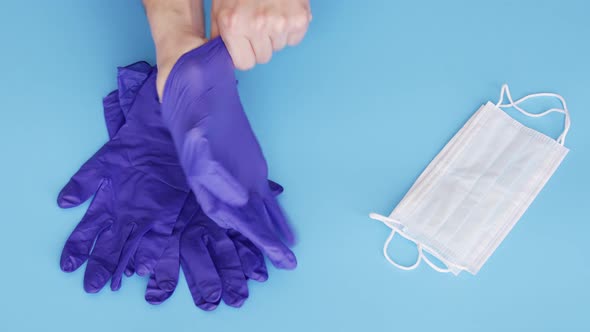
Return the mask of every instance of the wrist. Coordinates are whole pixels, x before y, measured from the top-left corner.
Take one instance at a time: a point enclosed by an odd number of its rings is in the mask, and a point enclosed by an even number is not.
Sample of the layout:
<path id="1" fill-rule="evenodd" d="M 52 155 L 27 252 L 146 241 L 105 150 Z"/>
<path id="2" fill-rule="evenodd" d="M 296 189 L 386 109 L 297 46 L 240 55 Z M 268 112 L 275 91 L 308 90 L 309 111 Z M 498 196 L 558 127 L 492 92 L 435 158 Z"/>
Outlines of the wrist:
<path id="1" fill-rule="evenodd" d="M 166 38 L 160 43 L 156 43 L 156 58 L 158 70 L 157 87 L 158 95 L 162 98 L 165 83 L 171 71 L 175 64 L 182 55 L 191 50 L 199 47 L 207 42 L 207 40 L 194 34 L 174 33 L 176 34 L 170 36 L 170 38 Z"/>
<path id="2" fill-rule="evenodd" d="M 204 24 L 202 0 L 143 0 L 143 1 L 155 46 L 156 52 L 157 65 L 159 69 L 157 82 L 158 94 L 161 96 L 166 79 L 171 69 L 181 55 L 191 50 L 200 46 L 206 42 L 204 30 Z"/>
<path id="3" fill-rule="evenodd" d="M 205 34 L 204 25 L 202 0 L 143 0 L 153 39 L 157 48 L 160 45 L 165 46 L 171 38 L 175 38 L 178 35 L 192 35 L 196 37 L 204 38 Z"/>

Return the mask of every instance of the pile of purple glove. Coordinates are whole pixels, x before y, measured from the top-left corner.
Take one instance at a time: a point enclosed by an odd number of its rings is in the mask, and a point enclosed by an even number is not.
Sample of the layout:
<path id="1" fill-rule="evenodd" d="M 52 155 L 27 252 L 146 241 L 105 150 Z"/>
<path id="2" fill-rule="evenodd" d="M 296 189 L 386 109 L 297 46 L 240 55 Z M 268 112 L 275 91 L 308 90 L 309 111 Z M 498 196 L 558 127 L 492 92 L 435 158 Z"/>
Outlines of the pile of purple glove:
<path id="1" fill-rule="evenodd" d="M 293 245 L 294 236 L 276 199 L 283 187 L 267 179 L 267 165 L 259 145 L 243 110 L 238 94 L 232 61 L 221 39 L 216 39 L 183 55 L 175 65 L 167 80 L 161 104 L 156 93 L 157 69 L 142 61 L 118 70 L 118 89 L 104 98 L 104 110 L 110 140 L 87 161 L 59 193 L 58 203 L 61 208 L 75 207 L 95 195 L 85 215 L 67 240 L 61 256 L 61 269 L 66 272 L 74 271 L 87 261 L 84 279 L 84 289 L 91 294 L 100 291 L 110 279 L 111 290 L 120 289 L 123 274 L 149 276 L 145 297 L 149 303 L 158 304 L 170 297 L 176 288 L 181 267 L 196 306 L 205 310 L 213 310 L 222 300 L 229 306 L 240 307 L 248 296 L 247 280 L 265 281 L 268 276 L 263 253 L 277 268 L 292 269 L 296 267 L 296 258 L 287 245 Z"/>

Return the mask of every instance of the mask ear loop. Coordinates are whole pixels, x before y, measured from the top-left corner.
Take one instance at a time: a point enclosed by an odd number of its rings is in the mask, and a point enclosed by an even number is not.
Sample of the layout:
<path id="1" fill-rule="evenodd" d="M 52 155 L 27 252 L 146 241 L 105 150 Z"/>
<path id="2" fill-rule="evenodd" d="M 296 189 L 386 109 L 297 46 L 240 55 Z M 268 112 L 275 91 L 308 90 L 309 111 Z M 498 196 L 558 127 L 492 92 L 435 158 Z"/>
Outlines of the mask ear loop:
<path id="1" fill-rule="evenodd" d="M 404 234 L 394 227 L 387 225 L 393 228 L 385 243 L 383 249 L 383 253 L 385 257 L 389 262 L 391 264 L 400 269 L 408 271 L 416 269 L 419 265 L 422 259 L 422 254 L 420 250 L 420 246 L 418 243 L 418 247 L 419 253 L 417 259 L 415 263 L 409 266 L 402 265 L 396 262 L 389 256 L 388 249 L 391 242 L 396 233 L 405 238 Z"/>
<path id="2" fill-rule="evenodd" d="M 392 229 L 392 230 L 385 243 L 383 249 L 383 254 L 390 264 L 402 270 L 413 270 L 417 268 L 421 261 L 425 261 L 431 268 L 438 272 L 443 273 L 451 272 L 450 266 L 453 266 L 464 271 L 464 267 L 448 262 L 447 260 L 434 253 L 432 249 L 426 246 L 425 246 L 415 239 L 401 231 L 402 224 L 397 220 L 375 213 L 371 213 L 368 217 L 382 222 Z M 389 256 L 388 249 L 391 242 L 396 233 L 404 238 L 416 244 L 418 251 L 418 256 L 416 262 L 409 266 L 402 265 L 396 262 Z M 442 268 L 433 263 L 428 257 L 424 255 L 424 249 L 430 254 L 435 257 L 448 267 Z"/>
<path id="3" fill-rule="evenodd" d="M 383 249 L 383 253 L 388 262 L 394 266 L 402 270 L 414 270 L 419 266 L 422 256 L 419 245 L 418 243 L 401 232 L 400 226 L 402 224 L 395 220 L 376 213 L 372 213 L 368 216 L 371 218 L 382 222 L 390 228 L 393 229 L 384 244 Z M 415 263 L 409 266 L 402 265 L 396 262 L 389 256 L 388 249 L 391 242 L 396 233 L 405 238 L 417 244 L 418 245 L 419 253 L 417 259 Z"/>
<path id="4" fill-rule="evenodd" d="M 450 266 L 453 266 L 460 270 L 464 270 L 467 268 L 451 263 L 445 259 L 436 254 L 431 250 L 421 244 L 418 245 L 420 251 L 421 259 L 427 263 L 431 268 L 438 272 L 443 273 L 447 273 L 451 272 Z M 432 262 L 424 253 L 424 251 L 435 257 L 444 264 L 446 265 L 446 268 L 442 268 Z"/>
<path id="5" fill-rule="evenodd" d="M 561 135 L 557 138 L 557 142 L 563 146 L 565 143 L 566 136 L 569 131 L 571 123 L 569 112 L 565 99 L 561 95 L 553 93 L 539 93 L 531 94 L 514 101 L 511 95 L 508 85 L 504 84 L 502 87 L 499 100 L 495 105 L 500 108 L 505 107 L 513 107 L 525 115 L 531 117 L 542 117 L 548 114 L 555 112 L 564 114 L 565 117 L 564 122 L 564 129 Z M 539 97 L 553 97 L 559 99 L 563 107 L 562 109 L 558 108 L 552 108 L 540 113 L 531 113 L 518 106 L 521 103 L 529 99 L 536 98 Z M 504 96 L 508 99 L 509 103 L 503 105 Z"/>

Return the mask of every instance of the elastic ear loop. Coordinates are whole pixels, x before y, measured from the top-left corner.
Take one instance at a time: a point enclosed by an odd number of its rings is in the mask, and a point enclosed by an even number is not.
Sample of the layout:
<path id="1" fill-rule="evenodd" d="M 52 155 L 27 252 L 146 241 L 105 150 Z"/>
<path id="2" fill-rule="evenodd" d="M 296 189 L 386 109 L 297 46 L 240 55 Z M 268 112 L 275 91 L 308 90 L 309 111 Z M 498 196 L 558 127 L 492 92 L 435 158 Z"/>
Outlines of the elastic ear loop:
<path id="1" fill-rule="evenodd" d="M 384 244 L 383 251 L 384 256 L 391 264 L 400 269 L 405 270 L 413 270 L 417 268 L 421 261 L 425 261 L 431 268 L 438 272 L 443 273 L 451 272 L 449 266 L 453 266 L 464 271 L 466 268 L 449 262 L 435 253 L 431 248 L 421 243 L 412 237 L 404 233 L 399 227 L 403 225 L 398 221 L 393 219 L 376 213 L 371 213 L 368 217 L 382 222 L 392 229 L 391 233 Z M 418 255 L 416 262 L 409 266 L 402 265 L 396 262 L 389 256 L 388 249 L 391 242 L 396 233 L 417 245 Z M 448 267 L 446 268 L 442 268 L 433 263 L 428 257 L 424 255 L 424 251 L 435 257 Z"/>
<path id="2" fill-rule="evenodd" d="M 502 87 L 499 100 L 496 105 L 498 107 L 513 107 L 525 115 L 531 117 L 541 117 L 554 112 L 565 114 L 564 125 L 564 129 L 561 135 L 557 138 L 557 142 L 563 146 L 565 143 L 566 136 L 570 128 L 571 122 L 568 108 L 565 99 L 561 95 L 554 93 L 539 93 L 531 94 L 521 98 L 516 101 L 513 101 L 508 85 L 504 84 Z M 540 113 L 531 113 L 518 106 L 521 103 L 529 99 L 539 97 L 553 97 L 559 99 L 564 109 L 552 108 Z M 502 104 L 505 94 L 510 103 L 506 104 Z"/>

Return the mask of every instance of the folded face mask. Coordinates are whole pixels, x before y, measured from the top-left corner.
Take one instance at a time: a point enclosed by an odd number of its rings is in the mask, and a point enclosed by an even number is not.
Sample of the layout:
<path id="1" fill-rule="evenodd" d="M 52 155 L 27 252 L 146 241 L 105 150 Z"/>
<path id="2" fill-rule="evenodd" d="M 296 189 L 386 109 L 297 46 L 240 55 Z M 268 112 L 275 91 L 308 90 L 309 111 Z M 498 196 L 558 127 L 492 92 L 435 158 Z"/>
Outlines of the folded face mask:
<path id="1" fill-rule="evenodd" d="M 389 262 L 400 269 L 409 270 L 416 268 L 422 260 L 438 272 L 451 272 L 456 275 L 465 270 L 475 275 L 514 226 L 555 171 L 569 151 L 563 144 L 570 126 L 569 113 L 564 99 L 559 95 L 551 93 L 532 94 L 516 101 L 512 99 L 508 86 L 504 84 L 498 103 L 488 102 L 475 113 L 426 168 L 402 200 L 388 217 L 372 213 L 369 217 L 383 222 L 392 229 L 383 249 L 385 256 Z M 501 109 L 507 107 L 513 107 L 529 117 L 541 117 L 553 112 L 565 114 L 565 123 L 563 133 L 555 140 L 518 122 Z M 389 256 L 387 248 L 396 233 L 415 243 L 418 249 L 418 258 L 412 266 L 399 265 Z M 554 97 L 560 100 L 563 108 L 554 108 L 538 114 L 530 113 L 518 106 L 524 101 L 535 97 Z M 447 266 L 443 268 L 436 265 L 426 256 L 425 252 L 435 257 Z M 508 103 L 502 104 L 506 96 Z"/>

